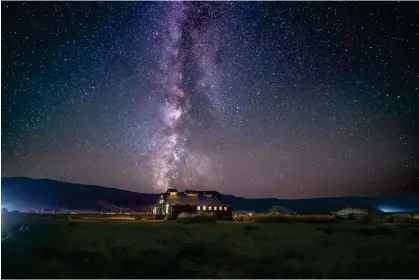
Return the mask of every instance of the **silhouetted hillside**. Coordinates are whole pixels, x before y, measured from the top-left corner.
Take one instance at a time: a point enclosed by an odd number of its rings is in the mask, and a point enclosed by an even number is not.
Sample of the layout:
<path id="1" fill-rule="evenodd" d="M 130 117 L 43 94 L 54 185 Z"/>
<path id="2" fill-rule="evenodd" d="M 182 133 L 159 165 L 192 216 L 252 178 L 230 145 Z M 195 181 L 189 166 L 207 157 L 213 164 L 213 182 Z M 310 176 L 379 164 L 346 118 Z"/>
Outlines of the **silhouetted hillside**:
<path id="1" fill-rule="evenodd" d="M 16 177 L 14 178 L 2 178 L 2 184 L 1 188 L 2 196 L 2 204 L 10 205 L 20 209 L 25 208 L 58 208 L 81 209 L 99 209 L 103 208 L 98 202 L 104 201 L 117 206 L 137 206 L 153 204 L 157 199 L 157 194 L 146 194 L 117 189 L 91 185 L 76 184 L 45 179 L 37 179 Z"/>
<path id="2" fill-rule="evenodd" d="M 41 179 L 37 180 L 29 178 L 14 177 L 16 178 L 2 178 L 2 183 L 1 187 L 2 195 L 2 205 L 15 209 L 52 208 L 87 209 L 101 209 L 104 203 L 127 207 L 132 206 L 136 207 L 154 204 L 157 200 L 159 194 L 149 194 L 139 193 L 113 188 L 109 188 L 91 185 L 76 184 L 45 179 Z M 258 212 L 266 212 L 273 206 L 284 206 L 294 210 L 300 213 L 329 213 L 348 206 L 371 209 L 379 209 L 387 211 L 400 211 L 419 212 L 419 193 L 412 193 L 399 195 L 376 197 L 344 197 L 301 199 L 285 199 L 267 198 L 261 199 L 243 198 L 230 195 L 224 195 L 214 191 L 210 192 L 218 196 L 221 202 L 233 205 L 233 209 L 240 210 L 246 210 Z"/>
<path id="3" fill-rule="evenodd" d="M 301 199 L 282 199 L 270 198 L 258 199 L 242 198 L 229 195 L 222 195 L 221 200 L 225 203 L 232 204 L 235 209 L 245 210 L 259 212 L 266 212 L 273 206 L 284 206 L 293 210 L 299 213 L 329 213 L 344 208 L 348 206 L 373 210 L 374 209 L 385 211 L 410 212 L 419 212 L 419 194 L 414 194 L 410 194 L 376 197 L 339 197 L 323 198 Z"/>

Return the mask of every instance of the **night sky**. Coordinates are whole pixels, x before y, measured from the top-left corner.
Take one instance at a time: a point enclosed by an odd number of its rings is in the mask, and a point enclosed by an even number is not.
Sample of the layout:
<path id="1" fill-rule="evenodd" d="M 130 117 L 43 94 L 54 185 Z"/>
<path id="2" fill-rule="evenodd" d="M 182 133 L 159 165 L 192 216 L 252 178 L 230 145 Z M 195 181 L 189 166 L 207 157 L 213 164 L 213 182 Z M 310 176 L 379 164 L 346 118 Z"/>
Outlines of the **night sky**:
<path id="1" fill-rule="evenodd" d="M 114 187 L 141 192 L 162 192 L 168 187 L 215 190 L 240 196 L 295 198 L 350 195 L 371 195 L 409 191 L 408 177 L 418 169 L 419 73 L 419 3 L 411 2 L 246 2 L 101 2 L 44 2 L 32 3 L 2 2 L 1 71 L 1 137 L 2 177 L 24 176 Z"/>

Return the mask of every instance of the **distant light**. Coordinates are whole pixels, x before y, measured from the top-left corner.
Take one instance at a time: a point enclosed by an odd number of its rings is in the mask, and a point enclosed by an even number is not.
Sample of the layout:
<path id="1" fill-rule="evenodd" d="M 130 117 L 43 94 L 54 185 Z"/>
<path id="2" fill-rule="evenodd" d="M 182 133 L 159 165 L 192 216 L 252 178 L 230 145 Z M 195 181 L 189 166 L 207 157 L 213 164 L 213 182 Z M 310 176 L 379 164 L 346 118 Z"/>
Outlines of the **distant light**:
<path id="1" fill-rule="evenodd" d="M 387 213 L 394 213 L 406 212 L 410 211 L 407 209 L 403 209 L 396 206 L 378 206 L 380 207 L 376 207 L 381 211 Z"/>

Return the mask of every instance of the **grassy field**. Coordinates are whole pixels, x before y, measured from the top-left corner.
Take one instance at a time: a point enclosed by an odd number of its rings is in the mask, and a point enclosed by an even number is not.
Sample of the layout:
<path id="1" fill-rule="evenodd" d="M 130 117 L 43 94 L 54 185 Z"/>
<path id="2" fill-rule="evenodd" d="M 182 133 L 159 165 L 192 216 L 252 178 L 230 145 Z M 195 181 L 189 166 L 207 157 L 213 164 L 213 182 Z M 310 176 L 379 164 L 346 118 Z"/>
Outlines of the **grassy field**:
<path id="1" fill-rule="evenodd" d="M 106 221 L 100 222 L 78 221 L 68 221 L 68 217 L 62 216 L 53 217 L 49 216 L 10 213 L 2 215 L 2 236 L 6 234 L 14 224 L 29 223 L 28 231 L 13 234 L 12 237 L 2 242 L 2 278 L 265 278 L 419 278 L 419 227 L 414 225 L 399 226 L 363 225 L 355 221 L 341 221 L 334 223 L 252 223 L 220 222 L 216 224 L 181 224 L 174 222 L 144 222 L 134 221 L 120 222 Z"/>

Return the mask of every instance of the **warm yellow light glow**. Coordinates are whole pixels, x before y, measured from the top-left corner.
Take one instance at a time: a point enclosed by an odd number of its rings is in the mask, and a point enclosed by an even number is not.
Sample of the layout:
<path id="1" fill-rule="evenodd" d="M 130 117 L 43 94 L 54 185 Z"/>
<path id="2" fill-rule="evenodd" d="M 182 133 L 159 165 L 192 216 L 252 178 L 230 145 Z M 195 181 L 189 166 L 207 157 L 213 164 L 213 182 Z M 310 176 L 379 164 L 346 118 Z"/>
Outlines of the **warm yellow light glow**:
<path id="1" fill-rule="evenodd" d="M 170 192 L 170 194 L 169 192 L 170 196 L 177 196 L 177 192 Z"/>
<path id="2" fill-rule="evenodd" d="M 199 195 L 196 193 L 187 193 L 186 195 L 189 197 L 196 197 Z"/>
<path id="3" fill-rule="evenodd" d="M 214 206 L 214 210 L 217 210 L 217 206 Z"/>
<path id="4" fill-rule="evenodd" d="M 199 211 L 200 210 L 200 206 L 197 206 L 197 210 Z"/>
<path id="5" fill-rule="evenodd" d="M 212 206 L 209 206 L 209 210 L 211 211 L 212 210 Z"/>
<path id="6" fill-rule="evenodd" d="M 203 210 L 206 210 L 206 206 L 203 206 Z"/>

